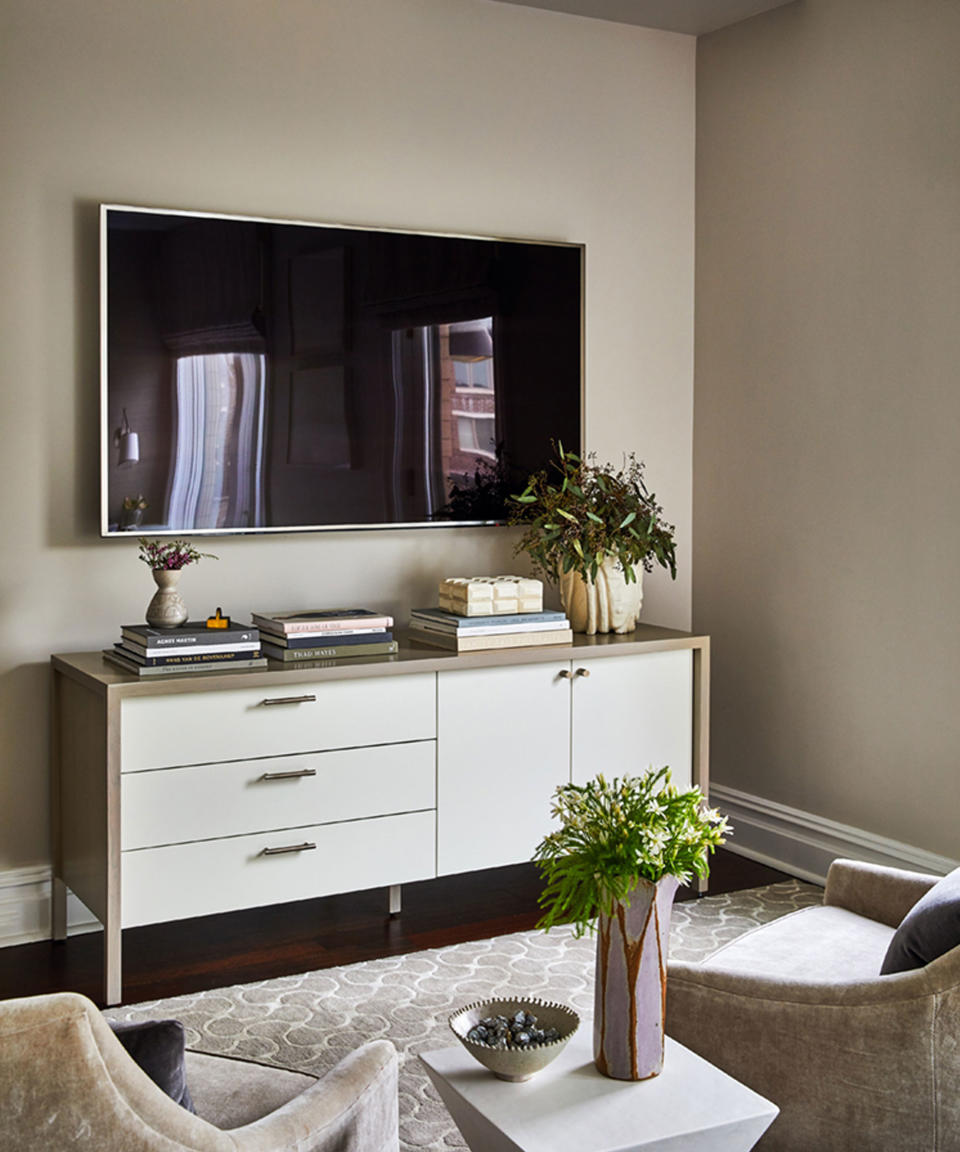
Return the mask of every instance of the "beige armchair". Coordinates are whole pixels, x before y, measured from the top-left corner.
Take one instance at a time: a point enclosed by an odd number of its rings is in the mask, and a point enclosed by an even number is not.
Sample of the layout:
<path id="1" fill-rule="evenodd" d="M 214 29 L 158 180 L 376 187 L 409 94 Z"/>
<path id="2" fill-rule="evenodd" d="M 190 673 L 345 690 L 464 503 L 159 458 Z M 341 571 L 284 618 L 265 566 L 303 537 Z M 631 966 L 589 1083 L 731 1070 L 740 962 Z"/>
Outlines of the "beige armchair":
<path id="1" fill-rule="evenodd" d="M 310 1076 L 231 1059 L 187 1053 L 187 1077 L 198 1115 L 191 1115 L 162 1092 L 130 1058 L 94 1005 L 82 995 L 64 993 L 0 1002 L 0 1147 L 21 1152 L 53 1152 L 65 1148 L 82 1152 L 372 1152 L 398 1152 L 397 1056 L 388 1041 L 376 1041 L 359 1048 L 319 1081 Z"/>
<path id="2" fill-rule="evenodd" d="M 823 906 L 805 909 L 758 928 L 731 942 L 701 964 L 669 964 L 666 1032 L 781 1107 L 781 1114 L 756 1147 L 774 1152 L 959 1152 L 960 1134 L 960 947 L 915 971 L 880 977 L 879 970 L 896 925 L 938 878 L 848 861 L 835 861 L 828 874 Z"/>

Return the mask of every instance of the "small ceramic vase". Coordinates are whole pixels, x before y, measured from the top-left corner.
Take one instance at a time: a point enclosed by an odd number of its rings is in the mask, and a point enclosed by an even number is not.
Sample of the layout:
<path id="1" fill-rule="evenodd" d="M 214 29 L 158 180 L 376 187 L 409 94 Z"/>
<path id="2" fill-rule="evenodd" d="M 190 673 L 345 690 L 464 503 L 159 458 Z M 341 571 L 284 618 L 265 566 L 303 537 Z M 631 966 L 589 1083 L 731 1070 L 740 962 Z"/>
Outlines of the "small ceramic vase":
<path id="1" fill-rule="evenodd" d="M 129 509 L 124 507 L 121 511 L 119 526 L 121 530 L 128 531 L 141 527 L 143 518 L 143 509 L 138 507 Z"/>
<path id="2" fill-rule="evenodd" d="M 157 590 L 147 607 L 145 617 L 146 623 L 155 628 L 166 629 L 176 628 L 188 619 L 187 609 L 177 589 L 182 570 L 176 569 L 153 569 L 152 574 L 157 586 Z"/>

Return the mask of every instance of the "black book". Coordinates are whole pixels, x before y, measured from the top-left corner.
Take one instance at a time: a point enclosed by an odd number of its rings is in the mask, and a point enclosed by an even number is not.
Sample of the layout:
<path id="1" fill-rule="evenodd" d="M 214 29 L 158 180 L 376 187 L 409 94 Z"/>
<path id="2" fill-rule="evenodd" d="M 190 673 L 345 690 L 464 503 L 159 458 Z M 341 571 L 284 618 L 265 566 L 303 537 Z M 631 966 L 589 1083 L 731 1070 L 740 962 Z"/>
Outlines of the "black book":
<path id="1" fill-rule="evenodd" d="M 204 621 L 189 621 L 174 629 L 157 629 L 145 624 L 122 625 L 121 633 L 124 638 L 149 651 L 160 649 L 199 647 L 210 647 L 260 641 L 257 626 L 232 623 L 227 628 L 207 628 Z"/>
<path id="2" fill-rule="evenodd" d="M 114 649 L 107 649 L 102 651 L 103 659 L 133 675 L 140 676 L 173 675 L 195 673 L 214 673 L 219 672 L 225 674 L 236 671 L 252 669 L 260 669 L 268 667 L 268 660 L 263 656 L 256 658 L 206 664 L 198 662 L 185 662 L 181 664 L 165 664 L 157 666 L 148 666 L 139 664 Z"/>
<path id="3" fill-rule="evenodd" d="M 332 645 L 298 649 L 281 648 L 265 642 L 262 647 L 263 654 L 275 660 L 287 663 L 333 658 L 340 659 L 353 657 L 394 655 L 398 650 L 398 642 L 394 640 L 386 642 L 364 645 Z"/>
<path id="4" fill-rule="evenodd" d="M 354 634 L 325 633 L 320 636 L 291 634 L 280 638 L 264 629 L 261 634 L 263 642 L 289 649 L 299 649 L 314 648 L 333 645 L 340 646 L 347 646 L 390 642 L 394 634 L 390 631 L 366 631 Z"/>
<path id="5" fill-rule="evenodd" d="M 122 642 L 115 642 L 114 651 L 122 657 L 143 666 L 203 665 L 261 658 L 260 647 L 237 649 L 224 648 L 216 652 L 197 652 L 191 649 L 161 650 L 160 654 L 149 653 L 145 654 L 141 651 L 130 647 Z"/>

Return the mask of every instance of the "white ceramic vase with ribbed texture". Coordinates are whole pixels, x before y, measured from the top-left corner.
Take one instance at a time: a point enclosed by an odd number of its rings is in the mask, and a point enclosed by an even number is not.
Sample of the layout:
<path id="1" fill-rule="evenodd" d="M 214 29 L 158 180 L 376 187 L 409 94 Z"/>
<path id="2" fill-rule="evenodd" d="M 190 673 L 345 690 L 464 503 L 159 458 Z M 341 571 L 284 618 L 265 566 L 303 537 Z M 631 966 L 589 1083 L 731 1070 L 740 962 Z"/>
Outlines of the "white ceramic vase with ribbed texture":
<path id="1" fill-rule="evenodd" d="M 559 581 L 562 604 L 574 632 L 589 634 L 606 633 L 629 633 L 635 629 L 641 612 L 643 596 L 643 565 L 634 566 L 635 581 L 627 583 L 620 562 L 613 556 L 607 556 L 599 567 L 595 582 L 588 581 L 575 571 L 560 575 Z"/>

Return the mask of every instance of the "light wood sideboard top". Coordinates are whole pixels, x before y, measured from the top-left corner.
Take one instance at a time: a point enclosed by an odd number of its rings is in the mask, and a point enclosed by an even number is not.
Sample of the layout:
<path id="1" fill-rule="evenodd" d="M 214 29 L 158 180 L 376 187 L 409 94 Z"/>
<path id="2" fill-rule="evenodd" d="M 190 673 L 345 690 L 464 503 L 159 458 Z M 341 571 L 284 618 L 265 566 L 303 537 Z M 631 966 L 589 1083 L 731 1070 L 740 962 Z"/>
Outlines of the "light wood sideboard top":
<path id="1" fill-rule="evenodd" d="M 534 664 L 629 655 L 688 648 L 709 650 L 709 637 L 651 625 L 639 625 L 634 632 L 624 635 L 606 634 L 591 636 L 576 634 L 572 644 L 522 648 L 500 648 L 459 654 L 418 644 L 399 631 L 400 649 L 396 655 L 350 658 L 285 665 L 272 661 L 267 669 L 185 673 L 139 678 L 114 667 L 98 652 L 55 654 L 51 659 L 55 670 L 94 691 L 116 698 L 201 692 L 242 686 L 271 688 L 281 682 L 288 684 L 482 668 Z"/>

